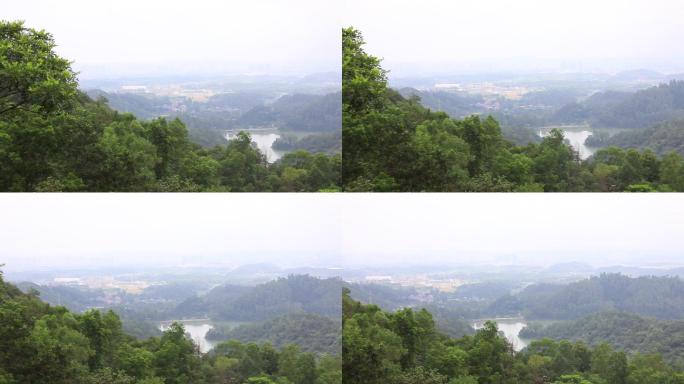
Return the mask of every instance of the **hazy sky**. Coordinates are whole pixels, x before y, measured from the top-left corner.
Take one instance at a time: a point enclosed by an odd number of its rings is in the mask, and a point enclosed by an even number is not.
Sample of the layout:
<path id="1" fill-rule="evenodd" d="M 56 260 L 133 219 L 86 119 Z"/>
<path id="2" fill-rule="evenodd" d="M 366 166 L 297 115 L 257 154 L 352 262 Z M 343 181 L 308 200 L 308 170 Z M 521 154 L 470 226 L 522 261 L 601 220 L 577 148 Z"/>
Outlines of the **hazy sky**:
<path id="1" fill-rule="evenodd" d="M 4 195 L 0 202 L 0 260 L 6 270 L 29 270 L 40 267 L 161 264 L 165 266 L 215 264 L 229 266 L 267 262 L 285 266 L 322 266 L 460 264 L 522 264 L 545 265 L 561 262 L 582 261 L 599 267 L 612 264 L 651 265 L 662 263 L 684 264 L 684 240 L 681 223 L 684 212 L 684 195 L 588 194 L 188 194 L 77 194 L 34 195 Z"/>
<path id="2" fill-rule="evenodd" d="M 339 7 L 335 1 L 301 0 L 280 1 L 276 0 L 128 0 L 106 1 L 78 0 L 17 0 L 3 2 L 0 19 L 24 19 L 28 26 L 51 32 L 59 45 L 58 53 L 75 62 L 75 68 L 82 71 L 82 78 L 138 74 L 161 74 L 209 72 L 214 74 L 255 72 L 277 74 L 284 72 L 305 73 L 340 70 L 340 56 Z"/>
<path id="3" fill-rule="evenodd" d="M 350 265 L 374 264 L 407 265 L 478 263 L 547 265 L 561 262 L 578 261 L 600 266 L 615 264 L 649 265 L 662 262 L 684 264 L 684 238 L 682 230 L 682 218 L 684 214 L 684 195 L 567 194 L 384 194 L 346 197 L 346 206 L 342 214 L 342 225 L 345 262 Z"/>
<path id="4" fill-rule="evenodd" d="M 341 238 L 334 201 L 322 194 L 78 194 L 32 195 L 2 195 L 0 206 L 2 217 L 0 224 L 0 264 L 5 262 L 7 270 L 29 270 L 39 267 L 87 267 L 99 265 L 122 266 L 159 264 L 163 266 L 217 264 L 229 266 L 258 263 L 274 263 L 283 267 L 306 266 L 334 266 L 339 258 Z"/>
<path id="5" fill-rule="evenodd" d="M 359 28 L 364 34 L 369 52 L 384 58 L 384 65 L 397 76 L 428 72 L 517 70 L 614 71 L 646 67 L 666 71 L 684 71 L 684 31 L 682 20 L 684 13 L 684 2 L 677 0 L 471 0 L 345 0 L 342 23 Z"/>

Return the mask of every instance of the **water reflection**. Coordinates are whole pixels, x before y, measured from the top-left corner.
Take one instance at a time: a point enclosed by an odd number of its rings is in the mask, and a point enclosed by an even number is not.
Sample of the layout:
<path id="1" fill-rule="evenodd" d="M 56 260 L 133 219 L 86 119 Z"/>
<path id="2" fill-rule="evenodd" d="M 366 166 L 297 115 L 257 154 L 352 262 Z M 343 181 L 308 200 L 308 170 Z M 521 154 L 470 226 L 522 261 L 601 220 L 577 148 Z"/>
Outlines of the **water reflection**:
<path id="1" fill-rule="evenodd" d="M 275 150 L 272 148 L 273 144 L 280 136 L 275 129 L 271 128 L 267 129 L 235 130 L 227 131 L 225 136 L 227 140 L 231 140 L 237 137 L 237 136 L 240 131 L 244 131 L 250 134 L 252 140 L 260 151 L 265 155 L 268 162 L 273 163 L 282 157 L 284 153 L 280 151 Z"/>
<path id="2" fill-rule="evenodd" d="M 523 319 L 517 318 L 518 319 L 502 318 L 498 319 L 488 319 L 497 323 L 499 331 L 503 333 L 505 338 L 511 343 L 515 351 L 520 351 L 528 345 L 528 341 L 520 338 L 519 334 L 522 329 L 527 325 Z M 477 320 L 472 324 L 473 328 L 477 330 L 483 328 L 485 323 L 488 320 Z"/>
<path id="3" fill-rule="evenodd" d="M 207 340 L 206 336 L 208 331 L 214 327 L 208 320 L 171 320 L 169 321 L 160 322 L 159 328 L 162 332 L 168 330 L 173 322 L 183 323 L 186 333 L 190 334 L 190 338 L 199 346 L 200 352 L 205 353 L 212 349 L 215 345 L 214 342 Z"/>
<path id="4" fill-rule="evenodd" d="M 580 159 L 584 160 L 591 156 L 595 151 L 595 149 L 588 147 L 585 143 L 587 138 L 593 134 L 591 131 L 579 128 L 569 128 L 555 127 L 558 129 L 562 130 L 565 138 L 574 149 L 578 152 Z M 544 128 L 539 131 L 539 136 L 542 137 L 546 136 L 552 128 Z"/>

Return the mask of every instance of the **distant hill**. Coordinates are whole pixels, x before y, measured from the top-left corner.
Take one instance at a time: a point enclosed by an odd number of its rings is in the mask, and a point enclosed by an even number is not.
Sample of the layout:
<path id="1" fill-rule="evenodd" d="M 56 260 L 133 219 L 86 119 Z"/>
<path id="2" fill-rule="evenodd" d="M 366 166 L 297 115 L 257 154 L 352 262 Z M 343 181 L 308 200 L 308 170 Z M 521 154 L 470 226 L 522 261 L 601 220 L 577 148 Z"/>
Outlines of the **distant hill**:
<path id="1" fill-rule="evenodd" d="M 234 286 L 221 286 L 213 289 L 205 295 L 188 299 L 178 305 L 174 312 L 178 315 L 187 317 L 209 315 L 215 320 L 238 321 L 261 321 L 292 313 L 305 312 L 328 316 L 339 316 L 341 305 L 339 297 L 342 287 L 341 280 L 336 278 L 320 279 L 305 275 L 293 275 L 286 278 L 281 278 L 254 287 Z"/>
<path id="2" fill-rule="evenodd" d="M 45 286 L 27 282 L 22 282 L 15 285 L 23 292 L 28 293 L 32 291 L 38 292 L 40 299 L 52 305 L 61 305 L 75 312 L 82 312 L 88 309 L 105 305 L 104 299 L 105 295 L 104 291 L 99 289 L 92 289 L 84 287 L 72 286 Z"/>
<path id="3" fill-rule="evenodd" d="M 363 303 L 377 305 L 386 310 L 391 311 L 399 309 L 403 307 L 419 305 L 420 303 L 416 298 L 418 293 L 416 289 L 411 287 L 403 287 L 389 286 L 378 284 L 367 284 L 345 283 L 344 286 L 351 290 L 351 297 Z"/>
<path id="4" fill-rule="evenodd" d="M 420 91 L 409 87 L 397 90 L 404 98 L 418 97 L 423 105 L 433 110 L 446 112 L 453 118 L 463 118 L 485 110 L 482 105 L 484 101 L 483 97 L 479 95 L 471 95 L 466 93 L 460 92 L 430 91 Z"/>
<path id="5" fill-rule="evenodd" d="M 667 361 L 676 366 L 684 367 L 684 320 L 661 320 L 643 317 L 633 314 L 617 312 L 604 312 L 591 315 L 581 319 L 555 323 L 545 326 L 539 323 L 532 323 L 520 332 L 520 336 L 531 339 L 550 338 L 556 340 L 581 340 L 590 345 L 595 345 L 606 342 L 622 350 L 633 353 L 638 352 L 643 354 L 660 353 Z"/>
<path id="6" fill-rule="evenodd" d="M 341 327 L 339 315 L 336 319 L 330 317 L 307 313 L 295 313 L 274 318 L 260 323 L 244 325 L 228 330 L 216 328 L 209 331 L 207 338 L 214 340 L 236 340 L 244 342 L 254 342 L 258 343 L 269 342 L 278 349 L 289 344 L 296 344 L 305 352 L 325 353 L 333 355 L 341 355 Z"/>
<path id="7" fill-rule="evenodd" d="M 273 92 L 243 91 L 231 93 L 221 93 L 208 97 L 205 102 L 198 102 L 182 96 L 169 97 L 145 93 L 110 93 L 95 89 L 87 91 L 88 96 L 95 100 L 103 98 L 112 109 L 121 112 L 131 113 L 141 119 L 148 120 L 162 116 L 179 118 L 187 125 L 189 137 L 198 144 L 208 147 L 226 143 L 225 131 L 231 129 L 246 129 L 252 127 L 275 126 L 285 131 L 314 132 L 341 132 L 341 92 L 336 92 L 323 95 L 318 94 L 298 93 L 281 96 Z"/>
<path id="8" fill-rule="evenodd" d="M 237 121 L 238 126 L 245 127 L 276 126 L 284 130 L 291 131 L 326 132 L 341 131 L 341 91 L 325 95 L 305 94 L 295 94 L 282 96 L 272 103 L 256 106 L 243 114 Z"/>
<path id="9" fill-rule="evenodd" d="M 604 274 L 566 285 L 542 284 L 532 285 L 521 292 L 517 297 L 519 301 L 519 310 L 529 319 L 576 319 L 596 313 L 608 311 L 621 311 L 646 316 L 650 316 L 663 319 L 684 319 L 684 281 L 677 277 L 644 277 L 632 278 L 618 274 Z"/>
<path id="10" fill-rule="evenodd" d="M 581 102 L 571 103 L 556 111 L 552 120 L 557 123 L 566 124 L 587 123 L 594 127 L 623 128 L 645 128 L 663 122 L 679 119 L 684 119 L 684 81 L 670 80 L 672 81 L 632 93 L 611 91 L 597 93 Z"/>
<path id="11" fill-rule="evenodd" d="M 684 120 L 676 120 L 658 124 L 646 129 L 640 130 L 621 132 L 611 136 L 590 136 L 586 144 L 597 147 L 614 146 L 627 149 L 632 148 L 641 150 L 645 149 L 649 149 L 659 155 L 663 155 L 673 151 L 677 152 L 681 155 L 684 155 Z"/>

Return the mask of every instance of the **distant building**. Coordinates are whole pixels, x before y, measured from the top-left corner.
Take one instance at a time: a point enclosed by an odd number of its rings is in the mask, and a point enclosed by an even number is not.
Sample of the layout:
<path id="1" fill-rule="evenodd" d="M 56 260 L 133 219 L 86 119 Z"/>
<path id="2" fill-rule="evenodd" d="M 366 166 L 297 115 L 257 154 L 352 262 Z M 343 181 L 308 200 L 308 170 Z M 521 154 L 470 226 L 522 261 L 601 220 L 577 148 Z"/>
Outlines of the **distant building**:
<path id="1" fill-rule="evenodd" d="M 369 275 L 371 276 L 366 276 L 365 279 L 367 281 L 375 281 L 373 282 L 382 281 L 390 282 L 392 281 L 392 277 L 387 275 Z"/>
<path id="2" fill-rule="evenodd" d="M 147 87 L 142 85 L 124 85 L 119 89 L 123 92 L 132 93 L 146 93 L 147 91 Z"/>

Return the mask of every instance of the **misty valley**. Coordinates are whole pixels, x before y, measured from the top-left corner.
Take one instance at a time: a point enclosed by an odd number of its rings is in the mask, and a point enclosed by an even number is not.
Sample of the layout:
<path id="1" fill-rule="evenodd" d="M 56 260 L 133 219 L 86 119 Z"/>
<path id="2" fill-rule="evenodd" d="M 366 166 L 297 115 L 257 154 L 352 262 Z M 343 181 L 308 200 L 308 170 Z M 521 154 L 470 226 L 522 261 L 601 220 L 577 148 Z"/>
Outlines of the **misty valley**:
<path id="1" fill-rule="evenodd" d="M 346 191 L 449 192 L 619 192 L 684 191 L 684 75 L 678 72 L 666 73 L 645 69 L 612 72 L 552 71 L 479 71 L 475 69 L 450 72 L 449 67 L 436 66 L 419 73 L 397 75 L 376 56 L 366 51 L 363 31 L 350 27 L 342 30 L 343 50 L 343 186 Z"/>
<path id="2" fill-rule="evenodd" d="M 96 382 L 137 383 L 222 383 L 232 379 L 241 382 L 276 379 L 288 383 L 339 383 L 341 358 L 340 294 L 342 285 L 340 279 L 299 274 L 305 270 L 282 269 L 267 265 L 255 265 L 232 269 L 196 270 L 190 273 L 148 272 L 93 270 L 18 274 L 25 278 L 31 277 L 40 283 L 19 282 L 15 285 L 0 280 L 0 314 L 3 345 L 0 360 L 3 375 L 10 374 L 19 382 L 42 382 L 52 376 L 51 382 L 80 382 L 84 380 L 105 380 Z M 64 349 L 43 349 L 40 358 L 11 359 L 18 354 L 45 347 L 45 343 L 59 343 Z M 13 321 L 22 321 L 25 331 L 16 331 Z M 61 359 L 68 359 L 69 365 L 66 370 L 58 364 Z M 330 275 L 329 271 L 321 269 L 319 274 Z"/>
<path id="3" fill-rule="evenodd" d="M 79 191 L 124 192 L 307 192 L 339 190 L 341 154 L 341 100 L 339 71 L 292 75 L 273 75 L 261 73 L 136 76 L 79 80 L 71 62 L 55 53 L 57 43 L 49 32 L 25 27 L 22 21 L 4 21 L 0 22 L 2 38 L 0 49 L 1 68 L 16 68 L 0 74 L 0 191 L 75 192 Z"/>
<path id="4" fill-rule="evenodd" d="M 147 0 L 87 1 L 4 0 L 0 17 L 0 384 L 684 384 L 684 44 L 684 1 L 666 0 L 456 0 L 230 0 Z"/>
<path id="5" fill-rule="evenodd" d="M 376 269 L 344 271 L 350 283 L 346 284 L 343 308 L 343 370 L 346 382 L 390 382 L 411 377 L 414 382 L 478 382 L 505 378 L 506 382 L 540 382 L 569 383 L 574 382 L 637 383 L 681 380 L 684 366 L 684 351 L 681 347 L 684 336 L 684 284 L 682 267 L 629 267 L 619 266 L 596 268 L 581 263 L 564 263 L 543 268 L 515 266 L 423 266 L 395 268 L 385 267 L 379 276 Z M 361 366 L 369 358 L 378 358 L 382 366 Z M 395 354 L 400 345 L 406 348 L 402 354 Z"/>
<path id="6" fill-rule="evenodd" d="M 418 375 L 415 380 L 435 380 L 440 383 L 449 379 L 484 378 L 498 374 L 516 380 L 532 380 L 539 375 L 557 377 L 579 371 L 593 374 L 594 381 L 619 382 L 608 373 L 623 368 L 626 380 L 654 369 L 675 380 L 684 366 L 684 354 L 679 344 L 684 338 L 684 272 L 681 267 L 613 266 L 598 268 L 579 263 L 565 263 L 542 267 L 515 265 L 449 266 L 445 265 L 332 268 L 282 268 L 267 264 L 246 265 L 236 268 L 187 269 L 181 273 L 170 270 L 71 270 L 44 272 L 13 272 L 9 276 L 15 285 L 4 282 L 3 318 L 9 321 L 14 314 L 8 305 L 35 306 L 43 300 L 53 305 L 32 308 L 53 314 L 26 320 L 37 327 L 52 316 L 47 329 L 58 333 L 57 325 L 88 335 L 93 324 L 130 335 L 128 347 L 154 354 L 163 353 L 155 343 L 185 343 L 195 362 L 184 366 L 180 382 L 257 373 L 263 368 L 252 367 L 250 373 L 220 368 L 221 355 L 239 360 L 253 348 L 273 348 L 271 353 L 293 353 L 299 359 L 313 358 L 319 367 L 309 373 L 310 382 L 283 367 L 268 374 L 288 376 L 293 383 L 337 382 L 344 371 L 345 382 L 365 382 L 370 375 L 382 383 L 406 375 Z M 131 377 L 174 375 L 152 360 L 131 367 L 105 349 L 95 349 L 101 367 L 115 367 Z M 493 371 L 476 371 L 493 363 L 481 357 L 469 359 L 489 342 L 492 347 L 487 357 L 514 359 Z M 37 377 L 47 371 L 33 367 L 30 374 L 6 360 L 14 377 Z M 556 359 L 574 359 L 579 350 L 586 354 L 587 365 L 556 365 Z M 447 353 L 462 353 L 465 359 L 444 362 L 441 348 L 458 348 Z M 368 366 L 362 354 L 372 353 L 380 358 L 380 366 Z M 611 363 L 601 369 L 594 360 L 604 355 Z M 402 340 L 402 353 L 390 352 L 397 340 Z M 20 342 L 24 336 L 14 334 L 3 342 Z M 105 339 L 110 348 L 122 348 L 115 339 Z M 85 322 L 81 325 L 69 325 L 69 321 Z M 163 382 L 174 382 L 170 376 Z"/>

